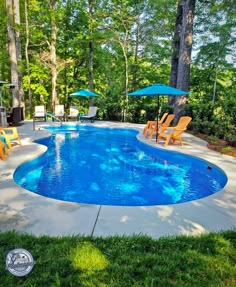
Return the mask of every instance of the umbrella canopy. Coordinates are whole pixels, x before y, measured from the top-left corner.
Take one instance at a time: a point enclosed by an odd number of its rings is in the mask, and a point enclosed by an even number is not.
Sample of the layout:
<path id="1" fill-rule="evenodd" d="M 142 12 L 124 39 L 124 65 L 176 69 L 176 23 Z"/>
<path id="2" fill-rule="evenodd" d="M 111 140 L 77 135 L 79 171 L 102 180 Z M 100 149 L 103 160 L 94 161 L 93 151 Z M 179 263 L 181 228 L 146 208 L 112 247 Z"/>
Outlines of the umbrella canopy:
<path id="1" fill-rule="evenodd" d="M 153 96 L 166 95 L 177 96 L 190 94 L 188 92 L 178 89 L 172 87 L 167 85 L 161 84 L 155 84 L 139 90 L 138 90 L 128 94 L 130 96 Z"/>
<path id="2" fill-rule="evenodd" d="M 92 97 L 96 96 L 100 96 L 98 94 L 91 92 L 93 91 L 85 90 L 80 90 L 75 92 L 69 95 L 72 96 L 83 96 L 81 97 L 86 96 Z"/>
<path id="3" fill-rule="evenodd" d="M 170 96 L 178 96 L 190 94 L 188 92 L 178 89 L 172 87 L 167 85 L 161 84 L 154 84 L 152 85 L 147 87 L 130 93 L 127 95 L 132 96 L 157 96 L 158 100 L 157 105 L 157 129 L 158 131 L 158 126 L 159 108 L 159 97 L 160 95 L 165 96 L 163 95 Z M 157 139 L 157 132 L 156 134 L 156 141 Z"/>

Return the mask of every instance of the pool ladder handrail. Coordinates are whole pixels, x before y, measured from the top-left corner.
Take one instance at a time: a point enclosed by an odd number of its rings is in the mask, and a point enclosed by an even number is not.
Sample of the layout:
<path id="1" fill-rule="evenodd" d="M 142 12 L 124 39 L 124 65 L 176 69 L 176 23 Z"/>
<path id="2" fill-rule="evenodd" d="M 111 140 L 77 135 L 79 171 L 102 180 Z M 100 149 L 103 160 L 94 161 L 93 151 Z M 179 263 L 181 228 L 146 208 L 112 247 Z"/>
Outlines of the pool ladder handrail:
<path id="1" fill-rule="evenodd" d="M 62 120 L 54 115 L 52 114 L 46 113 L 46 116 L 50 116 L 50 117 L 58 122 L 60 122 L 60 128 L 62 125 Z M 33 119 L 33 130 L 35 130 L 35 122 Z M 40 131 L 40 128 L 39 129 Z"/>
<path id="2" fill-rule="evenodd" d="M 62 126 L 62 120 L 54 115 L 51 115 L 51 118 L 55 120 L 60 122 L 60 126 Z"/>

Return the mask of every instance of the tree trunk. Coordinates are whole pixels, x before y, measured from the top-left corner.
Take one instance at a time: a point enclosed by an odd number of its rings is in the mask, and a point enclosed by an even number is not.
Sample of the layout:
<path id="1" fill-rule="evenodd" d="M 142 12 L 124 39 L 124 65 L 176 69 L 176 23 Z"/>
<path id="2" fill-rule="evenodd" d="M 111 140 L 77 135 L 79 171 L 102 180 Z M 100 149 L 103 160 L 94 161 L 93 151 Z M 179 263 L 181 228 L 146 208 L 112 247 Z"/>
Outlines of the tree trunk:
<path id="1" fill-rule="evenodd" d="M 135 43 L 134 58 L 134 62 L 132 70 L 133 71 L 132 84 L 132 90 L 136 90 L 137 88 L 138 81 L 137 77 L 138 73 L 138 58 L 139 42 L 140 24 L 140 15 L 138 15 L 136 23 L 137 28 L 136 26 L 135 39 Z"/>
<path id="2" fill-rule="evenodd" d="M 216 74 L 218 73 L 217 66 L 216 66 L 215 70 L 215 74 L 213 88 L 212 102 L 213 106 L 215 104 L 216 92 L 217 78 L 218 75 Z"/>
<path id="3" fill-rule="evenodd" d="M 93 62 L 94 54 L 93 43 L 91 39 L 89 42 L 89 89 L 92 91 L 94 91 L 94 79 Z M 89 7 L 89 31 L 91 35 L 93 32 L 91 22 L 92 17 L 93 19 L 93 5 L 92 0 L 90 0 L 88 1 Z M 94 97 L 90 97 L 89 104 L 89 106 L 93 106 L 94 102 Z"/>
<path id="4" fill-rule="evenodd" d="M 52 80 L 51 78 L 52 98 L 52 109 L 54 110 L 55 105 L 59 103 L 57 95 L 57 88 L 56 84 L 57 80 L 57 67 L 56 50 L 56 46 L 57 28 L 55 18 L 55 6 L 56 0 L 50 0 L 49 3 L 50 7 L 51 19 L 51 37 L 50 50 L 51 70 L 51 74 Z"/>
<path id="5" fill-rule="evenodd" d="M 93 42 L 91 41 L 89 41 L 89 89 L 92 91 L 94 91 L 94 81 L 93 64 Z M 93 106 L 94 102 L 94 97 L 90 97 L 89 106 Z"/>
<path id="6" fill-rule="evenodd" d="M 29 44 L 29 31 L 28 14 L 28 5 L 27 0 L 25 0 L 24 4 L 25 8 L 25 19 L 26 39 L 25 50 L 26 64 L 28 80 L 27 79 L 28 87 L 28 97 L 30 113 L 31 115 L 33 111 L 32 102 L 32 96 L 31 83 L 30 66 L 28 50 Z"/>
<path id="7" fill-rule="evenodd" d="M 216 89 L 218 74 L 218 68 L 220 56 L 220 47 L 217 52 L 217 57 L 214 67 L 215 65 L 215 72 L 214 70 L 215 74 L 213 88 L 212 102 L 213 106 L 215 104 L 216 94 Z"/>
<path id="8" fill-rule="evenodd" d="M 180 40 L 181 35 L 182 19 L 182 6 L 183 8 L 182 2 L 179 2 L 177 8 L 177 13 L 175 27 L 175 32 L 173 40 L 173 48 L 171 64 L 170 82 L 169 85 L 176 88 L 177 84 L 178 66 L 179 60 Z M 175 98 L 174 96 L 170 96 L 169 95 L 168 100 L 170 106 L 174 106 Z"/>
<path id="9" fill-rule="evenodd" d="M 18 78 L 17 59 L 16 48 L 15 35 L 13 27 L 14 19 L 12 5 L 12 1 L 10 0 L 6 0 L 6 7 L 8 20 L 7 25 L 8 40 L 9 40 L 8 46 L 10 59 L 11 71 L 11 81 L 15 86 L 15 87 L 12 91 L 12 106 L 15 107 L 19 107 L 20 105 L 19 89 Z"/>
<path id="10" fill-rule="evenodd" d="M 122 113 L 123 121 L 125 122 L 127 117 L 128 109 L 128 95 L 129 77 L 129 72 L 128 53 L 128 49 L 129 37 L 129 33 L 127 29 L 126 30 L 124 39 L 122 42 L 122 39 L 119 39 L 118 42 L 121 46 L 122 49 L 125 62 L 125 77 L 124 100 L 122 104 Z"/>
<path id="11" fill-rule="evenodd" d="M 128 91 L 129 79 L 129 75 L 128 71 L 129 67 L 128 62 L 128 50 L 127 43 L 124 47 L 123 45 L 123 50 L 125 61 L 125 94 L 124 111 L 124 122 L 126 121 L 128 110 Z M 125 39 L 128 39 L 128 34 L 127 32 L 127 38 Z"/>
<path id="12" fill-rule="evenodd" d="M 19 0 L 14 0 L 14 9 L 15 23 L 18 27 L 15 30 L 16 48 L 17 66 L 22 60 L 21 45 L 20 32 L 18 26 L 19 28 L 21 23 L 20 18 L 20 5 Z M 18 84 L 19 96 L 19 100 L 20 106 L 25 106 L 24 103 L 24 98 L 23 81 L 23 77 L 22 73 L 18 68 Z"/>
<path id="13" fill-rule="evenodd" d="M 190 69 L 191 59 L 192 44 L 193 30 L 193 25 L 195 6 L 196 0 L 185 0 L 181 3 L 183 3 L 183 9 L 182 24 L 180 44 L 180 49 L 178 67 L 177 82 L 176 87 L 185 91 L 189 90 Z M 182 113 L 188 98 L 187 96 L 180 96 L 176 98 L 174 106 L 175 122 L 178 120 Z"/>

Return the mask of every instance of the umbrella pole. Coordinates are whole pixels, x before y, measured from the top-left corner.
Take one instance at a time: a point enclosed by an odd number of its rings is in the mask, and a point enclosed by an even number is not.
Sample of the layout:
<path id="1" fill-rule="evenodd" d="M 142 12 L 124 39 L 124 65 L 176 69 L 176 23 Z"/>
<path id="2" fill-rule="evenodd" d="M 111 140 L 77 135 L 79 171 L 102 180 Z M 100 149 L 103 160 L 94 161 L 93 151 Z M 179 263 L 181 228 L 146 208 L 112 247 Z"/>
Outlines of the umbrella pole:
<path id="1" fill-rule="evenodd" d="M 158 133 L 158 127 L 159 119 L 158 121 L 159 115 L 159 110 L 160 102 L 159 95 L 156 97 L 158 97 L 157 108 L 157 118 L 156 133 L 156 141 L 157 143 Z"/>

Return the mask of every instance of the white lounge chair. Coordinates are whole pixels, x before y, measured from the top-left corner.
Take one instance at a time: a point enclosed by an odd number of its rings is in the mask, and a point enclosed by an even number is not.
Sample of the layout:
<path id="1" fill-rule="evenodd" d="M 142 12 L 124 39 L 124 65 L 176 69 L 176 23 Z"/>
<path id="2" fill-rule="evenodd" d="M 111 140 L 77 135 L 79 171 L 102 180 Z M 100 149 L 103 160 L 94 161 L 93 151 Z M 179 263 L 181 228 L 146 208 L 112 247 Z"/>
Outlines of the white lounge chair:
<path id="1" fill-rule="evenodd" d="M 54 116 L 53 121 L 55 118 L 58 119 L 65 121 L 66 117 L 66 115 L 64 109 L 64 105 L 55 105 L 54 112 Z"/>
<path id="2" fill-rule="evenodd" d="M 76 121 L 78 120 L 79 112 L 79 111 L 76 106 L 71 106 L 69 111 L 69 115 L 67 115 L 67 121 L 70 119 L 75 119 Z"/>
<path id="3" fill-rule="evenodd" d="M 90 120 L 92 124 L 93 121 L 94 122 L 95 119 L 97 114 L 97 110 L 98 108 L 94 106 L 90 106 L 87 114 L 80 117 L 81 122 L 83 122 L 85 120 Z"/>
<path id="4" fill-rule="evenodd" d="M 45 107 L 42 105 L 38 106 L 35 106 L 35 110 L 33 116 L 33 120 L 38 120 L 42 119 L 42 120 L 46 121 L 46 114 Z"/>

